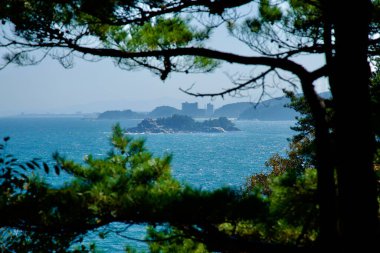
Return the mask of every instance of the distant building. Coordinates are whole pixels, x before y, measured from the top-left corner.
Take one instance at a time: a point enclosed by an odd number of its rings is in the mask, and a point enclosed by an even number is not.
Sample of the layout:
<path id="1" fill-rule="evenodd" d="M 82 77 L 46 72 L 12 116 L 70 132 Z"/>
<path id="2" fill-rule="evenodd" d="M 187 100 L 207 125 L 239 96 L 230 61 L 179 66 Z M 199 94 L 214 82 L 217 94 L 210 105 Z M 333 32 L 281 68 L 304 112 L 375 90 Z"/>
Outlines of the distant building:
<path id="1" fill-rule="evenodd" d="M 196 102 L 192 103 L 184 102 L 186 103 L 182 103 L 182 113 L 186 115 L 193 116 L 198 116 L 199 114 L 198 103 Z"/>
<path id="2" fill-rule="evenodd" d="M 214 112 L 214 108 L 213 104 L 209 103 L 208 103 L 206 107 L 206 113 L 205 111 L 206 116 L 212 116 Z"/>
<path id="3" fill-rule="evenodd" d="M 209 117 L 213 115 L 214 111 L 214 107 L 211 103 L 207 104 L 206 109 L 202 109 L 198 108 L 198 103 L 196 102 L 192 103 L 184 102 L 186 103 L 182 103 L 181 113 L 192 117 Z"/>
<path id="4" fill-rule="evenodd" d="M 191 114 L 196 114 L 198 111 L 198 104 L 197 102 L 191 103 L 185 102 L 183 103 L 182 104 L 182 112 L 186 114 L 193 115 Z"/>

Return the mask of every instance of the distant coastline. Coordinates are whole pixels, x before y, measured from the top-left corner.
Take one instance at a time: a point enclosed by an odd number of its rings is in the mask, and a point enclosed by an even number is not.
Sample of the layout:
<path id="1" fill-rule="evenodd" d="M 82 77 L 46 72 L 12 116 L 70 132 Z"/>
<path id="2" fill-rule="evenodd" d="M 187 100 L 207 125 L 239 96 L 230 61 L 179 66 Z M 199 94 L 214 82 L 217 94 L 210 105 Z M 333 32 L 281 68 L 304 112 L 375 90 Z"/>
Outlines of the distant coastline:
<path id="1" fill-rule="evenodd" d="M 98 117 L 100 113 L 23 113 L 19 114 L 13 115 L 0 116 L 0 118 L 79 118 L 98 119 Z"/>
<path id="2" fill-rule="evenodd" d="M 130 109 L 118 110 L 109 110 L 101 112 L 85 113 L 86 112 L 68 113 L 23 113 L 16 115 L 8 115 L 0 116 L 0 118 L 80 118 L 94 120 L 127 120 L 132 119 L 141 120 L 147 118 L 156 119 L 166 117 L 170 117 L 174 115 L 183 115 L 198 119 L 215 119 L 221 117 L 238 120 L 280 121 L 294 121 L 299 114 L 292 109 L 284 106 L 291 101 L 286 97 L 280 97 L 263 101 L 259 103 L 245 102 L 241 102 L 226 104 L 218 108 L 216 108 L 210 103 L 205 106 L 205 108 L 200 108 L 197 103 L 193 103 L 183 102 L 180 109 L 166 105 L 158 106 L 151 111 L 145 112 L 134 111 Z M 327 97 L 331 96 L 330 92 L 324 92 L 319 94 L 322 97 Z"/>
<path id="3" fill-rule="evenodd" d="M 231 118 L 239 120 L 266 120 L 270 121 L 283 120 L 294 120 L 298 113 L 291 108 L 286 107 L 284 106 L 290 102 L 290 99 L 286 97 L 281 97 L 259 102 L 261 103 L 242 102 L 227 104 L 215 109 L 211 103 L 208 103 L 205 108 L 199 108 L 198 103 L 190 103 L 186 102 L 182 103 L 181 109 L 169 106 L 158 106 L 152 111 L 143 113 L 141 112 L 135 112 L 129 109 L 120 111 L 106 111 L 99 114 L 98 119 L 109 119 L 113 120 L 134 119 L 143 119 L 147 118 L 156 119 L 166 117 L 171 117 L 174 115 L 182 115 L 202 119 L 215 119 L 220 117 Z"/>

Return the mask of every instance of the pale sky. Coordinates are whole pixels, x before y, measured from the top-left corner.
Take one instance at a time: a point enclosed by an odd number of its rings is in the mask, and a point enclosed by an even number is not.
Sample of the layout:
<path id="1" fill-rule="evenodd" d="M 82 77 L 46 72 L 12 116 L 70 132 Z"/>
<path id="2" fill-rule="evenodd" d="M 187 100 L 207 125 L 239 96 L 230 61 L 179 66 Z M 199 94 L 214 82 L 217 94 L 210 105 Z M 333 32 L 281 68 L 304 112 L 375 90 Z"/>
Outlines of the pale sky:
<path id="1" fill-rule="evenodd" d="M 252 69 L 242 66 L 225 64 L 213 74 L 178 74 L 174 73 L 164 82 L 147 70 L 129 72 L 115 67 L 110 59 L 93 63 L 77 59 L 73 69 L 65 69 L 56 61 L 47 58 L 45 61 L 36 66 L 21 67 L 12 65 L 0 71 L 0 116 L 16 115 L 22 113 L 56 113 L 101 112 L 107 110 L 120 110 L 131 109 L 137 111 L 149 111 L 160 105 L 168 105 L 180 108 L 182 102 L 199 102 L 200 107 L 204 107 L 206 103 L 210 102 L 219 107 L 224 104 L 236 102 L 255 102 L 259 95 L 256 91 L 250 91 L 247 97 L 239 98 L 229 97 L 212 99 L 208 98 L 198 99 L 182 93 L 179 88 L 187 88 L 195 84 L 193 90 L 207 92 L 216 91 L 233 86 L 226 74 L 247 73 Z M 252 55 L 251 51 L 244 45 L 221 33 L 214 38 L 211 42 L 214 48 L 247 55 Z M 321 59 L 314 57 L 299 60 L 305 65 L 313 69 L 320 65 Z M 283 95 L 277 88 L 269 92 L 275 97 Z M 316 90 L 321 91 L 326 91 L 326 85 L 322 83 Z"/>

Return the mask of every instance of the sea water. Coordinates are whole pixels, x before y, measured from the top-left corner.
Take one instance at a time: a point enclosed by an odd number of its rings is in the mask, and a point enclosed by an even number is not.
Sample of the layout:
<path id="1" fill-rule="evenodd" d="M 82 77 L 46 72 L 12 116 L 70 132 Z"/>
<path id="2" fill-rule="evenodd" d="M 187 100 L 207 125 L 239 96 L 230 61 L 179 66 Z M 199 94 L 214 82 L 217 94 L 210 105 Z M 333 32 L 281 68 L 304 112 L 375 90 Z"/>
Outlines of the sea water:
<path id="1" fill-rule="evenodd" d="M 248 177 L 256 173 L 269 170 L 265 165 L 265 161 L 275 153 L 284 154 L 288 144 L 287 139 L 295 133 L 289 128 L 295 123 L 292 121 L 235 121 L 236 126 L 243 131 L 220 133 L 187 133 L 165 134 L 144 134 L 134 135 L 135 138 L 144 138 L 148 149 L 157 157 L 169 153 L 173 155 L 172 170 L 174 177 L 181 181 L 201 189 L 209 190 L 224 186 L 239 188 L 243 187 Z M 51 156 L 56 150 L 67 158 L 81 163 L 86 155 L 91 154 L 96 157 L 104 157 L 110 149 L 109 139 L 112 126 L 117 122 L 112 120 L 101 120 L 85 119 L 77 117 L 34 117 L 30 118 L 20 117 L 13 118 L 0 118 L 0 137 L 11 136 L 6 152 L 14 155 L 21 161 L 26 161 L 33 158 L 39 158 L 48 163 L 52 161 Z M 113 235 L 105 239 L 98 238 L 96 233 L 90 233 L 87 237 L 87 241 L 95 241 L 98 248 L 102 249 L 107 252 L 122 252 L 126 243 L 132 244 L 122 236 Z M 134 226 L 123 232 L 125 236 L 141 239 L 144 237 L 144 226 Z M 123 120 L 118 122 L 125 128 L 136 126 L 139 120 Z M 52 183 L 59 184 L 65 178 L 55 176 Z M 121 229 L 123 224 L 114 223 L 115 229 Z M 145 247 L 140 244 L 133 244 L 140 249 Z"/>

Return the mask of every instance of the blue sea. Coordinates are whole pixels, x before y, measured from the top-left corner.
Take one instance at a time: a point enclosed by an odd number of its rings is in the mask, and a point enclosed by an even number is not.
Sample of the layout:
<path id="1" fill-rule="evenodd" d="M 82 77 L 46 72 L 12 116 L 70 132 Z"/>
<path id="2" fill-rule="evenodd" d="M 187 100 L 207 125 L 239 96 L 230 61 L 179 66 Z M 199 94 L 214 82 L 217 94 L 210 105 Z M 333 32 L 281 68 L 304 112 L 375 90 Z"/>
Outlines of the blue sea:
<path id="1" fill-rule="evenodd" d="M 288 144 L 287 139 L 295 133 L 289 128 L 296 122 L 290 121 L 235 121 L 236 126 L 242 130 L 237 132 L 213 133 L 146 134 L 133 135 L 137 138 L 145 138 L 148 149 L 153 152 L 155 156 L 161 156 L 166 153 L 173 153 L 172 170 L 174 177 L 181 181 L 202 189 L 209 190 L 224 186 L 243 188 L 248 177 L 256 173 L 269 170 L 265 166 L 265 161 L 275 153 L 285 154 Z M 51 154 L 56 151 L 68 158 L 81 162 L 85 156 L 89 154 L 100 157 L 105 156 L 110 149 L 109 140 L 112 126 L 117 122 L 110 120 L 97 120 L 74 117 L 39 117 L 16 117 L 12 118 L 0 118 L 0 137 L 11 136 L 6 152 L 16 155 L 19 160 L 24 161 L 34 158 L 40 158 L 44 161 L 51 162 Z M 99 249 L 109 252 L 122 252 L 126 242 L 144 250 L 144 245 L 133 243 L 115 235 L 105 239 L 99 239 L 94 232 L 88 235 L 87 241 L 95 241 Z M 144 226 L 133 226 L 124 234 L 130 237 L 143 238 L 144 234 Z M 118 122 L 125 128 L 136 126 L 139 120 L 124 120 Z M 56 178 L 54 183 L 58 184 L 60 179 Z M 112 225 L 120 228 L 121 224 L 112 224 Z"/>

